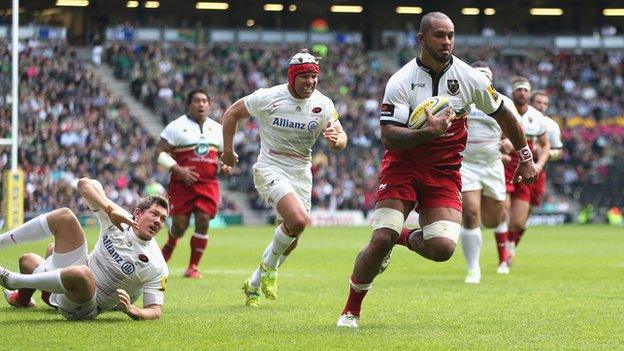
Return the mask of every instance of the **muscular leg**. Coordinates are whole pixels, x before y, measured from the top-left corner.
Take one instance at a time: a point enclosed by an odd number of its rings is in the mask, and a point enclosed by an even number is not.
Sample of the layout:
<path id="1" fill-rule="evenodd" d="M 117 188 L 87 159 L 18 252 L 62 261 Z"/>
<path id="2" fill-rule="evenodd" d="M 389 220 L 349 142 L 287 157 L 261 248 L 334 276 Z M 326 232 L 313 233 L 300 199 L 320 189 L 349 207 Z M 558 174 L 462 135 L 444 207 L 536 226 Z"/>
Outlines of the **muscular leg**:
<path id="1" fill-rule="evenodd" d="M 499 226 L 505 218 L 505 201 L 499 201 L 495 199 L 488 196 L 482 196 L 481 201 L 481 218 L 484 227 L 489 228 L 495 228 Z"/>
<path id="2" fill-rule="evenodd" d="M 196 208 L 194 212 L 195 216 L 195 232 L 190 240 L 191 252 L 189 266 L 185 275 L 189 277 L 201 278 L 201 274 L 198 270 L 198 266 L 202 256 L 208 243 L 209 238 L 208 234 L 209 222 L 212 218 L 210 215 Z"/>
<path id="3" fill-rule="evenodd" d="M 284 220 L 276 229 L 274 239 L 271 244 L 271 249 L 268 255 L 263 261 L 265 266 L 271 269 L 276 269 L 280 258 L 292 244 L 296 239 L 305 229 L 309 223 L 309 215 L 303 204 L 299 199 L 295 193 L 289 193 L 280 199 L 276 207 L 277 211 Z M 288 253 L 289 253 L 297 246 L 295 244 Z"/>
<path id="4" fill-rule="evenodd" d="M 456 244 L 452 239 L 436 236 L 425 239 L 428 224 L 429 225 L 438 221 L 448 221 L 460 224 L 462 215 L 460 211 L 451 208 L 441 207 L 424 209 L 420 213 L 420 224 L 422 229 L 411 232 L 407 239 L 407 247 L 411 250 L 416 252 L 426 258 L 438 262 L 447 261 L 451 257 L 455 250 Z M 443 233 L 431 233 L 435 235 L 445 234 Z"/>
<path id="5" fill-rule="evenodd" d="M 529 202 L 521 199 L 511 199 L 510 223 L 509 221 L 510 238 L 509 239 L 516 247 L 518 243 L 525 230 L 525 225 L 527 222 L 529 214 L 530 204 Z"/>
<path id="6" fill-rule="evenodd" d="M 170 230 L 169 229 L 168 239 L 162 249 L 162 253 L 165 261 L 169 260 L 179 240 L 184 234 L 189 225 L 190 219 L 190 213 L 186 214 L 180 214 L 172 216 L 172 222 Z"/>
<path id="7" fill-rule="evenodd" d="M 0 248 L 5 246 L 28 242 L 41 240 L 53 234 L 55 241 L 55 252 L 62 253 L 70 252 L 80 247 L 86 241 L 84 233 L 74 213 L 69 208 L 61 208 L 39 216 L 31 220 L 19 227 L 4 234 L 0 235 Z"/>
<path id="8" fill-rule="evenodd" d="M 497 245 L 497 249 L 499 260 L 499 267 L 497 272 L 501 274 L 505 274 L 509 273 L 509 268 L 507 263 L 509 255 L 508 246 L 509 233 L 508 226 L 510 205 L 511 206 L 510 194 L 508 193 L 505 200 L 503 204 L 503 208 L 501 217 L 501 221 L 495 230 L 495 238 Z"/>

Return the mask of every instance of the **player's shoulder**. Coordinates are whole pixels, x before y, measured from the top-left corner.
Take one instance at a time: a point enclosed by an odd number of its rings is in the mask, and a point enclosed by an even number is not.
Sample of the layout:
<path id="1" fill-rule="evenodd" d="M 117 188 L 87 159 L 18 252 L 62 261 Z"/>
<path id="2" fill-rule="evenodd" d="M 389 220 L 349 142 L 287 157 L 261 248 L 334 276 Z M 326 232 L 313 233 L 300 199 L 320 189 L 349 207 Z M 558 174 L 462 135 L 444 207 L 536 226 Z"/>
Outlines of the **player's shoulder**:
<path id="1" fill-rule="evenodd" d="M 545 124 L 547 124 L 545 115 L 543 115 L 540 111 L 529 105 L 527 110 L 525 114 L 527 116 L 529 116 Z"/>
<path id="2" fill-rule="evenodd" d="M 312 101 L 312 102 L 316 102 L 325 105 L 333 105 L 333 100 L 329 97 L 325 95 L 321 92 L 319 90 L 315 90 L 311 97 Z"/>
<path id="3" fill-rule="evenodd" d="M 487 79 L 482 73 L 471 66 L 459 58 L 453 55 L 453 60 L 452 65 L 459 78 L 463 83 L 468 84 L 472 86 L 487 86 L 491 84 Z"/>
<path id="4" fill-rule="evenodd" d="M 281 84 L 270 87 L 257 89 L 253 94 L 259 97 L 271 98 L 276 97 L 283 95 L 288 92 L 287 85 L 285 84 Z"/>
<path id="5" fill-rule="evenodd" d="M 167 124 L 166 128 L 170 128 L 180 126 L 187 124 L 188 124 L 189 120 L 189 119 L 185 114 L 178 117 Z"/>
<path id="6" fill-rule="evenodd" d="M 222 126 L 221 123 L 220 123 L 216 121 L 211 118 L 207 118 L 204 123 L 204 125 L 206 125 L 212 128 L 216 128 L 221 129 Z"/>
<path id="7" fill-rule="evenodd" d="M 558 123 L 550 117 L 546 115 L 543 115 L 548 129 L 551 130 L 560 130 L 560 127 Z"/>
<path id="8" fill-rule="evenodd" d="M 405 64 L 390 77 L 388 84 L 404 84 L 404 82 L 411 82 L 414 70 L 418 64 L 416 57 Z"/>

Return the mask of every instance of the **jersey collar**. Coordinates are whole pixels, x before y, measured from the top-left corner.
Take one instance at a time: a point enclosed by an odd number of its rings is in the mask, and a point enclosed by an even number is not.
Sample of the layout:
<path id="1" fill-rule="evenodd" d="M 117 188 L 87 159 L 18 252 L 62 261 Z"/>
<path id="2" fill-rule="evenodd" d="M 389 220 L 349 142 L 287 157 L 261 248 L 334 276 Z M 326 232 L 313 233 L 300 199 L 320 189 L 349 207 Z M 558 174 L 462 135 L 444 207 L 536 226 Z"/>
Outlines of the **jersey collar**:
<path id="1" fill-rule="evenodd" d="M 454 57 L 452 54 L 451 56 L 448 64 L 440 73 L 436 74 L 436 73 L 433 69 L 422 62 L 419 57 L 416 57 L 416 61 L 419 67 L 426 72 L 433 78 L 435 79 L 436 75 L 439 76 L 443 75 L 452 66 Z"/>

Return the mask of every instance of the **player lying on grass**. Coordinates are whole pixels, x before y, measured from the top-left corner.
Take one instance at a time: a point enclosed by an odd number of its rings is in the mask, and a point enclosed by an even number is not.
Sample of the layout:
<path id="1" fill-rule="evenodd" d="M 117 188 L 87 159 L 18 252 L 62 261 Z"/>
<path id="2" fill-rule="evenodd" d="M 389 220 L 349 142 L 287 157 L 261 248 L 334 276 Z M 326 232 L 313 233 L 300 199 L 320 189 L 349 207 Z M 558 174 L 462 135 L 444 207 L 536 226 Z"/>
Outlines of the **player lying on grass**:
<path id="1" fill-rule="evenodd" d="M 135 320 L 148 319 L 157 319 L 161 316 L 168 273 L 168 269 L 154 237 L 163 227 L 168 215 L 168 203 L 164 198 L 151 196 L 141 199 L 131 215 L 106 197 L 102 185 L 96 180 L 82 177 L 77 185 L 83 199 L 94 212 L 99 221 L 100 235 L 94 250 L 89 255 L 85 235 L 74 213 L 66 207 L 43 214 L 0 236 L 0 249 L 26 242 L 42 240 L 54 235 L 54 245 L 46 260 L 33 253 L 22 255 L 19 260 L 20 273 L 14 273 L 0 266 L 0 285 L 7 289 L 5 296 L 10 305 L 17 307 L 34 307 L 34 302 L 31 297 L 36 289 L 42 290 L 42 299 L 51 306 L 57 308 L 67 320 L 93 320 L 99 313 L 109 310 L 119 309 Z M 143 295 L 143 308 L 132 305 L 142 291 Z"/>

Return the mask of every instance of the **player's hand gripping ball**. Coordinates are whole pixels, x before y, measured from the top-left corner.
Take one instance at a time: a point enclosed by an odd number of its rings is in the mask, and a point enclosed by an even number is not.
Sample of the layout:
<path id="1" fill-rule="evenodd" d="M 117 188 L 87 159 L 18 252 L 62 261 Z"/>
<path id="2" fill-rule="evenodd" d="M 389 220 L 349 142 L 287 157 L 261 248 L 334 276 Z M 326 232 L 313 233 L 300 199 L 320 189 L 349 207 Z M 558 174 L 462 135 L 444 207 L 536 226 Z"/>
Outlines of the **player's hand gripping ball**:
<path id="1" fill-rule="evenodd" d="M 444 113 L 446 109 L 450 106 L 448 97 L 444 96 L 435 96 L 425 100 L 418 105 L 411 114 L 408 120 L 407 126 L 412 129 L 419 129 L 426 125 L 427 120 L 427 116 L 424 110 L 428 109 L 433 116 L 439 116 L 439 114 Z"/>

